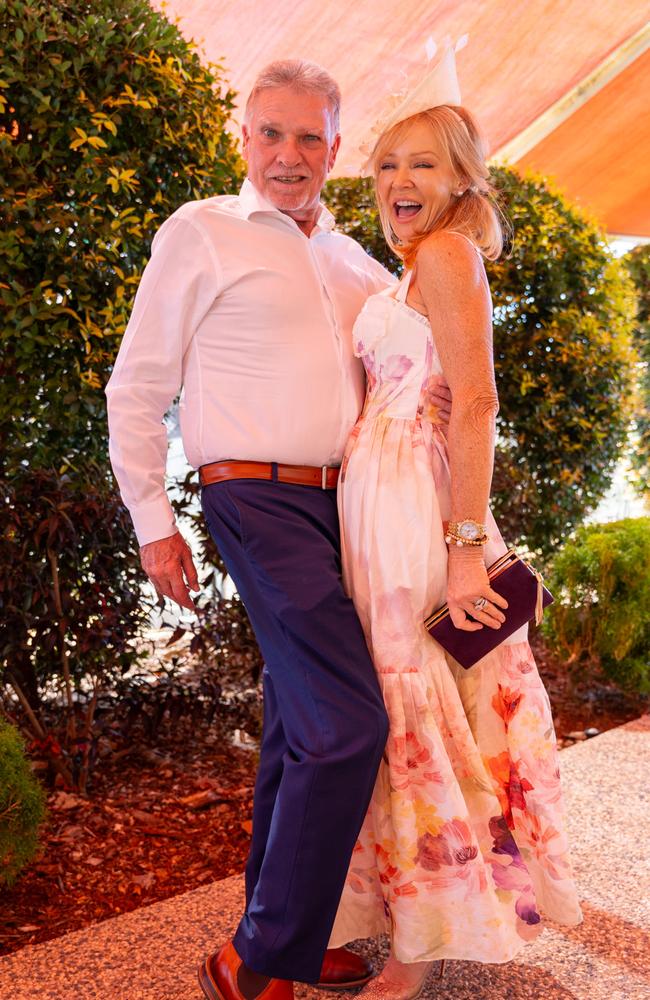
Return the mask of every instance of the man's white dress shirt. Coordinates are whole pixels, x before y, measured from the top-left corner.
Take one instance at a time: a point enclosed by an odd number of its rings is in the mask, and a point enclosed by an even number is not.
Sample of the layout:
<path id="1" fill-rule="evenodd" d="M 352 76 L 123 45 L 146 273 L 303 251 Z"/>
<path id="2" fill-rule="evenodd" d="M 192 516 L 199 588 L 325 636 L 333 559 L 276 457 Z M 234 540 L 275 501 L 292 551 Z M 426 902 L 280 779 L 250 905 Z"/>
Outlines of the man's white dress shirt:
<path id="1" fill-rule="evenodd" d="M 195 468 L 224 458 L 316 466 L 340 464 L 346 440 L 360 413 L 365 394 L 364 369 L 352 350 L 352 326 L 366 298 L 394 279 L 351 238 L 333 231 L 334 219 L 324 206 L 309 239 L 291 218 L 277 210 L 246 180 L 238 196 L 219 196 L 185 204 L 164 222 L 153 241 L 151 258 L 143 274 L 130 318 L 107 389 L 111 460 L 124 502 L 130 511 L 140 545 L 171 535 L 177 528 L 164 485 L 168 437 L 162 419 L 181 388 L 180 419 L 183 444 L 188 461 Z"/>

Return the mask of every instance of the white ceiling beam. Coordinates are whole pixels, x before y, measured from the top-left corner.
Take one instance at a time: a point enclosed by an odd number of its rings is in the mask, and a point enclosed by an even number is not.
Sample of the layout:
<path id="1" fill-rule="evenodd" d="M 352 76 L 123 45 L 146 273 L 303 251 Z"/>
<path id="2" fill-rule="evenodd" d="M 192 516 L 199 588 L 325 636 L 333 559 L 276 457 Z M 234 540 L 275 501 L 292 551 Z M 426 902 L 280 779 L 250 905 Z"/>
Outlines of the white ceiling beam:
<path id="1" fill-rule="evenodd" d="M 583 105 L 650 48 L 650 21 L 616 49 L 591 72 L 512 139 L 495 151 L 490 158 L 490 163 L 501 162 L 515 163 L 569 118 Z"/>

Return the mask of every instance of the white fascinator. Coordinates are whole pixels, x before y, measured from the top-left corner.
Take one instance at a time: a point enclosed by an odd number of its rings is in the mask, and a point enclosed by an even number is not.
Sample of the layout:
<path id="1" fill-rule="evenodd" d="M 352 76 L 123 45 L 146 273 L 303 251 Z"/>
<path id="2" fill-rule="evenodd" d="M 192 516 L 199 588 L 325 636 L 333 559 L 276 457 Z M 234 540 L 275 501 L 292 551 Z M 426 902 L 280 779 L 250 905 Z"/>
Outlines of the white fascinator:
<path id="1" fill-rule="evenodd" d="M 427 66 L 425 74 L 415 82 L 411 82 L 397 93 L 391 94 L 386 101 L 386 108 L 370 128 L 370 138 L 359 148 L 366 158 L 361 170 L 363 176 L 368 172 L 372 155 L 380 136 L 398 123 L 418 113 L 443 105 L 458 106 L 461 102 L 461 95 L 456 70 L 455 54 L 467 44 L 468 37 L 466 34 L 454 44 L 447 36 L 439 47 L 431 37 L 426 41 Z"/>

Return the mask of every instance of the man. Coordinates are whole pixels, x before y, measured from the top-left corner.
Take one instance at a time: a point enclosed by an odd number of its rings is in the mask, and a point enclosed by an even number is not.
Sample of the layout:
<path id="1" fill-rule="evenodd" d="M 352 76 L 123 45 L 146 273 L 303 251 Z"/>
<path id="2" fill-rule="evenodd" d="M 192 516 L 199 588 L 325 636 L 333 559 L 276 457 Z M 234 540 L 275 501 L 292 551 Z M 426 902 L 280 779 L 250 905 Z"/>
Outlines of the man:
<path id="1" fill-rule="evenodd" d="M 260 73 L 246 108 L 242 142 L 249 173 L 239 196 L 210 198 L 182 206 L 158 231 L 107 391 L 113 467 L 136 528 L 144 568 L 159 593 L 190 609 L 198 581 L 189 548 L 178 532 L 164 486 L 166 439 L 162 418 L 182 384 L 181 425 L 187 458 L 200 472 L 203 510 L 210 530 L 249 613 L 264 659 L 264 731 L 255 794 L 251 850 L 246 872 L 246 909 L 234 938 L 202 964 L 198 978 L 205 996 L 221 1000 L 290 999 L 293 979 L 329 986 L 360 986 L 371 974 L 364 961 L 345 949 L 325 952 L 354 843 L 368 804 L 388 732 L 385 709 L 358 619 L 342 588 L 335 487 L 343 449 L 364 400 L 364 371 L 352 351 L 351 328 L 364 300 L 392 280 L 354 241 L 333 231 L 334 220 L 318 199 L 339 147 L 337 84 L 314 64 L 291 61 L 272 64 Z"/>

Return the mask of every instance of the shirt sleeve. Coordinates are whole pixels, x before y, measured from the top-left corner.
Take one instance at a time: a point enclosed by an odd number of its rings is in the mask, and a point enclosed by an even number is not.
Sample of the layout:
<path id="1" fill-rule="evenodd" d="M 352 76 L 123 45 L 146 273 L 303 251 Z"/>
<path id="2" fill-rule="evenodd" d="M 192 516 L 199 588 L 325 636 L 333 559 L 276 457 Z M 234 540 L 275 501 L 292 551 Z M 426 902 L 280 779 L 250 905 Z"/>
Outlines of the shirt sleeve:
<path id="1" fill-rule="evenodd" d="M 219 292 L 219 265 L 213 248 L 195 223 L 176 214 L 164 223 L 154 238 L 151 258 L 142 275 L 131 316 L 106 389 L 110 440 L 109 447 L 111 462 L 123 500 L 131 515 L 140 545 L 169 536 L 177 530 L 173 511 L 165 490 L 165 475 L 168 443 L 163 418 L 180 389 L 183 381 L 183 360 L 199 325 Z"/>

